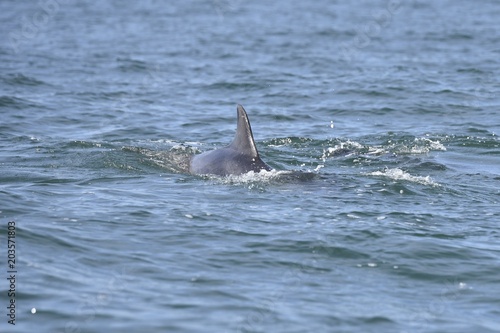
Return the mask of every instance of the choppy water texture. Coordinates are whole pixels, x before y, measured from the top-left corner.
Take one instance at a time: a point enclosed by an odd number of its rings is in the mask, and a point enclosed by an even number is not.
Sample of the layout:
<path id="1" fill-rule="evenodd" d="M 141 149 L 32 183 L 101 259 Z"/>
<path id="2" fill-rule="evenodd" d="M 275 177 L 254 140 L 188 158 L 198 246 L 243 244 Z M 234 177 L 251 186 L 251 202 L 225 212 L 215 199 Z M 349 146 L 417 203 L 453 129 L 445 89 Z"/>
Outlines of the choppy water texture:
<path id="1" fill-rule="evenodd" d="M 496 1 L 300 1 L 108 1 L 44 0 L 37 2 L 5 0 L 0 3 L 0 126 L 1 332 L 500 332 L 500 237 L 499 232 L 500 130 L 500 3 Z M 296 170 L 313 173 L 313 177 L 285 177 L 281 171 L 224 178 L 193 176 L 179 171 L 175 158 L 229 144 L 235 133 L 237 102 L 246 107 L 262 159 L 277 170 Z M 17 222 L 17 324 L 7 325 L 7 221 Z"/>

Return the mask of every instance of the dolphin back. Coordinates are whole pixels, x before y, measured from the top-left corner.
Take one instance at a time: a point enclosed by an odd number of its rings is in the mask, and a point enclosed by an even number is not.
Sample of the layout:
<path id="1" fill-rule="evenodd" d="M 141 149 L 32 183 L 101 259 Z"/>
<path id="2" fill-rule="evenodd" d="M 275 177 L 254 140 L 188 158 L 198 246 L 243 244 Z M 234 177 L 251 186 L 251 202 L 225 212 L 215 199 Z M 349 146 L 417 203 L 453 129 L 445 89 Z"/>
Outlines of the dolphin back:
<path id="1" fill-rule="evenodd" d="M 211 174 L 223 176 L 232 175 L 240 175 L 251 171 L 258 172 L 262 170 L 270 171 L 271 169 L 268 165 L 261 160 L 255 144 L 251 127 L 247 114 L 242 106 L 238 104 L 237 111 L 237 128 L 235 136 L 232 142 L 229 146 L 200 154 L 192 157 L 190 163 L 190 172 L 193 174 Z"/>

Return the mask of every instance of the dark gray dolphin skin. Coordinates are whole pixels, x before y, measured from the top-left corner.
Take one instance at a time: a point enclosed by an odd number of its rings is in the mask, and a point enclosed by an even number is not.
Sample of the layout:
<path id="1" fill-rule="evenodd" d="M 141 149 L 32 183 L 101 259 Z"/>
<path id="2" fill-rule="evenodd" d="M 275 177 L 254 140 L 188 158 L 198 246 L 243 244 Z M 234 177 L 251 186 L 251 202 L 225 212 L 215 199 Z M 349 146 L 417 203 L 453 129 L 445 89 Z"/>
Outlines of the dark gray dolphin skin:
<path id="1" fill-rule="evenodd" d="M 236 134 L 231 144 L 225 147 L 200 154 L 192 156 L 190 161 L 189 172 L 193 174 L 200 175 L 206 174 L 223 176 L 232 175 L 240 175 L 251 171 L 258 172 L 262 170 L 268 171 L 272 170 L 269 166 L 260 159 L 254 140 L 249 120 L 246 112 L 242 106 L 238 104 L 237 109 L 237 127 Z"/>

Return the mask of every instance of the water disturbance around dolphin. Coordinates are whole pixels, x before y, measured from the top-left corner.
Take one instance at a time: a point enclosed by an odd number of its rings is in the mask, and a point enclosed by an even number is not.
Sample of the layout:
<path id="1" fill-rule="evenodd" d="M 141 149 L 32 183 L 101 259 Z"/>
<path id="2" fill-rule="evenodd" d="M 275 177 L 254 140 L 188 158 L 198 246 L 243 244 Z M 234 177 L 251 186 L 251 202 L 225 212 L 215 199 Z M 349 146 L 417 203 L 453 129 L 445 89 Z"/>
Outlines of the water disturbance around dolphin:
<path id="1" fill-rule="evenodd" d="M 254 140 L 249 119 L 242 105 L 237 105 L 237 128 L 235 136 L 231 144 L 225 147 L 202 153 L 191 157 L 189 169 L 189 173 L 200 175 L 207 174 L 223 176 L 232 175 L 240 175 L 251 171 L 255 172 L 259 172 L 263 170 L 270 171 L 271 167 L 261 160 Z"/>

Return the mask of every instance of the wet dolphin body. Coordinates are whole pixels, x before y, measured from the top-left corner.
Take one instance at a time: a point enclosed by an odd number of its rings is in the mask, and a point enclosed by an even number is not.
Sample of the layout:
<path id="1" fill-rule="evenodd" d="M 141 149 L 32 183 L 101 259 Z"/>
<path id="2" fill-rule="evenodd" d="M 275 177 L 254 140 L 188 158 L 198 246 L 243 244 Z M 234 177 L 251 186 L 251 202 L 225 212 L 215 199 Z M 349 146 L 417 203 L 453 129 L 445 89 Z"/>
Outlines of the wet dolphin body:
<path id="1" fill-rule="evenodd" d="M 237 105 L 237 127 L 236 134 L 231 144 L 225 147 L 200 154 L 191 157 L 189 169 L 190 173 L 199 175 L 204 174 L 209 174 L 222 176 L 243 174 L 251 171 L 258 172 L 262 170 L 271 171 L 270 167 L 260 159 L 254 140 L 249 120 L 245 110 L 241 105 Z"/>

